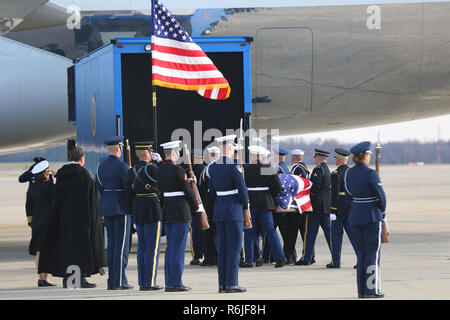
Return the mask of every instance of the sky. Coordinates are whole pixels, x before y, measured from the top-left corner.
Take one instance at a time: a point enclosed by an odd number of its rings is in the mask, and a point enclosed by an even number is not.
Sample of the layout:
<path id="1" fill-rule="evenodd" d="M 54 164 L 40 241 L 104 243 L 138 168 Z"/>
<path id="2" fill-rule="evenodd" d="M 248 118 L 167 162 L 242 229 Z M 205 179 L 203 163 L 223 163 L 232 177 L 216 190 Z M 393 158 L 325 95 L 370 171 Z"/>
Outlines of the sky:
<path id="1" fill-rule="evenodd" d="M 336 139 L 341 142 L 355 142 L 368 140 L 371 141 L 378 141 L 378 130 L 380 133 L 380 142 L 383 143 L 395 141 L 416 140 L 423 142 L 433 142 L 438 140 L 440 126 L 440 136 L 442 141 L 450 141 L 450 115 L 446 115 L 437 117 L 385 125 L 361 128 L 359 129 L 344 130 L 296 136 L 303 138 L 309 142 L 318 138 L 323 139 Z"/>

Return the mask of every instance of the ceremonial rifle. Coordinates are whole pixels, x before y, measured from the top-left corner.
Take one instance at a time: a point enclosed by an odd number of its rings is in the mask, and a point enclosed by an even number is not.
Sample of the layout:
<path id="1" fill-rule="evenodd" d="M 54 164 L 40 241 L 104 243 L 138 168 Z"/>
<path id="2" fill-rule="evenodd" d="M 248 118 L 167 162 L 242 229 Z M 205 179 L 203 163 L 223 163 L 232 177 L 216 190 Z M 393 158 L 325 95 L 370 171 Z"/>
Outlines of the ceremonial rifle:
<path id="1" fill-rule="evenodd" d="M 201 230 L 206 230 L 210 228 L 205 210 L 195 181 L 195 176 L 192 167 L 190 155 L 188 150 L 187 145 L 184 145 L 184 151 L 187 163 L 189 174 L 191 179 L 190 180 L 194 193 L 199 208 L 197 212 L 200 213 L 200 224 Z"/>
<path id="2" fill-rule="evenodd" d="M 240 126 L 239 136 L 238 143 L 241 148 L 239 151 L 239 160 L 243 175 L 245 175 L 244 171 L 243 162 L 243 152 L 245 145 L 243 134 L 243 120 L 241 117 Z M 250 208 L 243 208 L 244 222 L 244 229 L 248 229 L 252 228 L 251 216 L 250 212 Z"/>
<path id="3" fill-rule="evenodd" d="M 380 168 L 381 148 L 379 132 L 378 133 L 378 140 L 377 145 L 375 151 L 376 158 L 375 161 L 375 167 L 378 174 L 379 176 L 380 174 Z M 385 218 L 382 222 L 382 238 L 381 243 L 385 243 L 389 242 L 389 234 L 386 220 Z"/>

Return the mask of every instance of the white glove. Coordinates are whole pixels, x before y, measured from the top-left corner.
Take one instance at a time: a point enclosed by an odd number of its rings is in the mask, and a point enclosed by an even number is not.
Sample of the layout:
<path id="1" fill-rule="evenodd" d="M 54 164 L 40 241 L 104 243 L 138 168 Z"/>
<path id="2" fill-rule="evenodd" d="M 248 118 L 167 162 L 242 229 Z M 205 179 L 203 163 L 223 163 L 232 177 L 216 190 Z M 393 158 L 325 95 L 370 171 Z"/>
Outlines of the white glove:
<path id="1" fill-rule="evenodd" d="M 157 162 L 163 161 L 162 160 L 162 159 L 159 153 L 153 153 L 153 160 Z"/>
<path id="2" fill-rule="evenodd" d="M 196 212 L 200 213 L 205 212 L 205 210 L 203 204 L 199 204 L 199 208 Z"/>
<path id="3" fill-rule="evenodd" d="M 193 177 L 188 179 L 189 182 L 193 181 L 196 185 L 197 183 L 197 179 L 195 175 L 193 175 Z"/>
<path id="4" fill-rule="evenodd" d="M 337 219 L 335 218 L 337 218 L 335 214 L 330 214 L 330 220 L 333 221 Z"/>

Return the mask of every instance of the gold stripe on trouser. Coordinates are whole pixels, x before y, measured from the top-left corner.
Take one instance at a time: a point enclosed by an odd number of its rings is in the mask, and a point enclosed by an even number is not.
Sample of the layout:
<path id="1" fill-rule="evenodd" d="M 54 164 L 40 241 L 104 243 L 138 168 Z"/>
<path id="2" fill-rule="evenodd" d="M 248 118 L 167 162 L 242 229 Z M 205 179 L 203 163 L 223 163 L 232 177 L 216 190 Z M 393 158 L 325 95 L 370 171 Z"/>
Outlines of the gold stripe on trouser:
<path id="1" fill-rule="evenodd" d="M 195 255 L 193 243 L 193 237 L 192 222 L 191 222 L 189 226 L 190 232 L 190 240 L 191 254 L 193 259 L 195 259 Z"/>
<path id="2" fill-rule="evenodd" d="M 155 280 L 156 268 L 158 252 L 159 244 L 160 241 L 161 221 L 158 221 L 157 224 L 157 236 L 154 253 L 153 266 L 152 274 L 151 285 L 152 287 L 155 286 Z"/>
<path id="3" fill-rule="evenodd" d="M 330 218 L 330 230 L 329 234 L 330 240 L 330 248 L 332 260 L 333 265 L 334 263 L 333 257 L 332 242 L 332 222 L 333 222 Z"/>
<path id="4" fill-rule="evenodd" d="M 302 257 L 301 259 L 303 260 L 305 255 L 306 249 L 307 236 L 308 222 L 308 215 L 309 214 L 305 213 L 306 214 L 305 227 L 304 239 L 303 244 L 303 248 Z"/>

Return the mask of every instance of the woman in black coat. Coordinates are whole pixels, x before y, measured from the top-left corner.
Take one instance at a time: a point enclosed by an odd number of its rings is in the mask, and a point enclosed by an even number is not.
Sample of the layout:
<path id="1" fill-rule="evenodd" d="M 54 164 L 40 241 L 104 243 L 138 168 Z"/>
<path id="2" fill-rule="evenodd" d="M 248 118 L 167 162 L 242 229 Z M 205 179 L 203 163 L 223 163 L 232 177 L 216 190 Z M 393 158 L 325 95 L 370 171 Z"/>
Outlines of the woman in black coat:
<path id="1" fill-rule="evenodd" d="M 27 200 L 31 216 L 32 237 L 29 246 L 29 254 L 36 256 L 36 268 L 38 269 L 40 255 L 43 245 L 48 224 L 49 218 L 52 214 L 54 209 L 55 195 L 55 187 L 47 161 L 43 161 L 34 167 L 32 173 L 36 175 L 30 182 Z M 38 287 L 43 287 L 54 286 L 54 284 L 48 282 L 48 273 L 39 273 Z"/>

